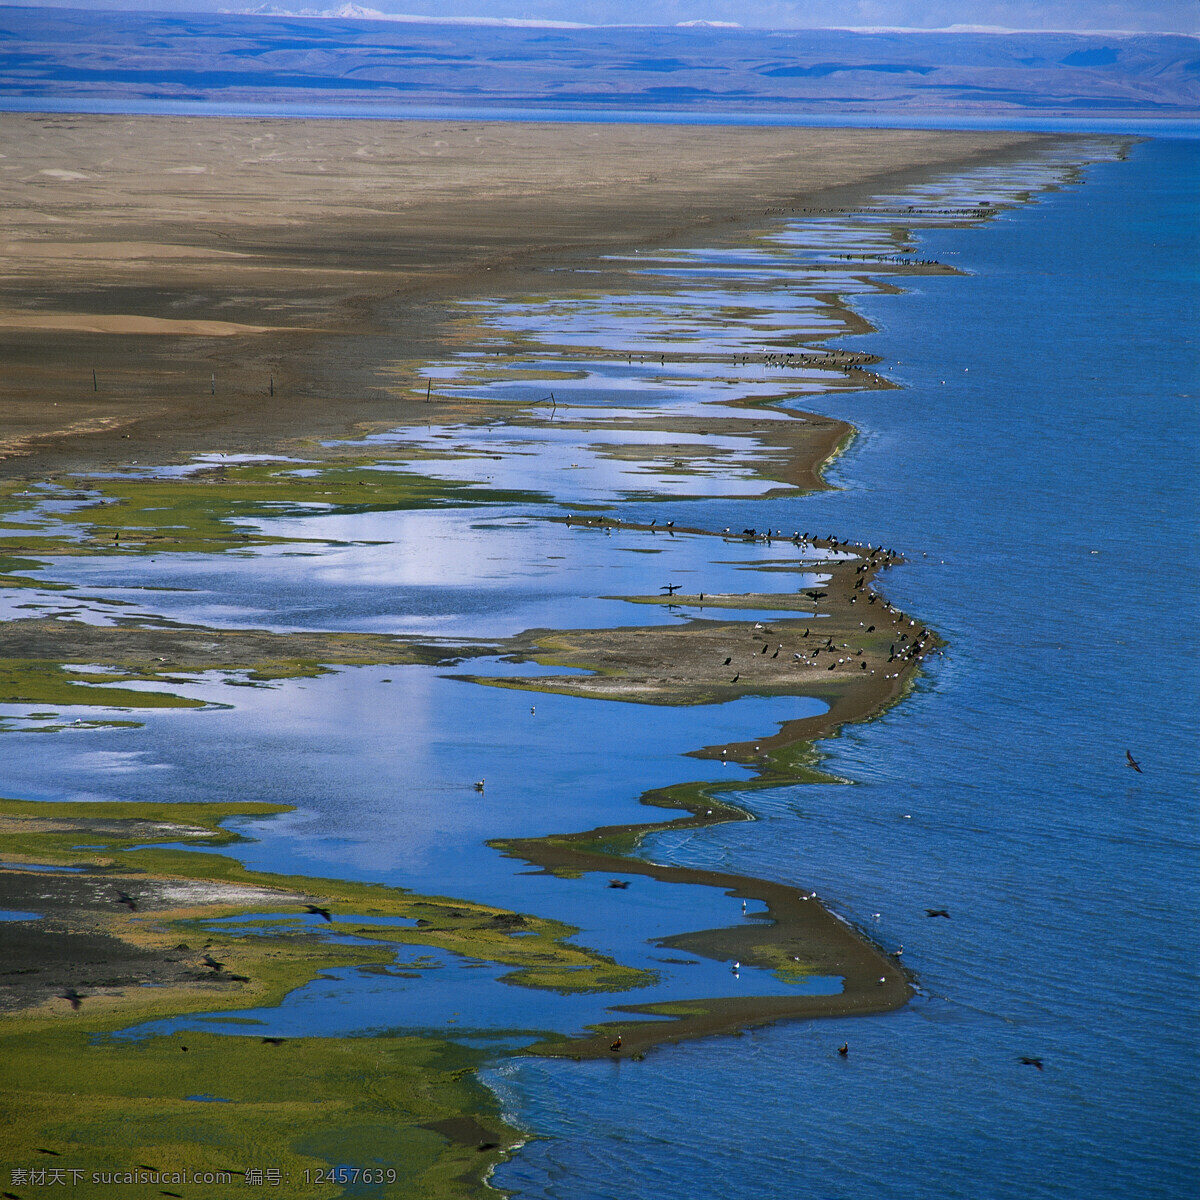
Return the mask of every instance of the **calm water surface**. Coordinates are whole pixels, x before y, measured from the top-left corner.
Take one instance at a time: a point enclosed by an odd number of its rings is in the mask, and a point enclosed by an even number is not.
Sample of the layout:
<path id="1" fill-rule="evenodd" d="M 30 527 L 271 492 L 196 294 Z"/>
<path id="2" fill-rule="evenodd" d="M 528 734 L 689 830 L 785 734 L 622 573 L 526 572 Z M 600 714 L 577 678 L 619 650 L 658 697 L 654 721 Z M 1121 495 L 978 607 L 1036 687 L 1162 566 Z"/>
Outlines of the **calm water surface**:
<path id="1" fill-rule="evenodd" d="M 472 319 L 547 353 L 525 369 L 552 378 L 562 425 L 486 430 L 436 426 L 403 435 L 446 452 L 421 464 L 432 473 L 536 490 L 547 502 L 520 509 L 326 515 L 270 520 L 270 530 L 319 541 L 243 555 L 73 559 L 54 574 L 147 612 L 215 626 L 369 630 L 490 638 L 527 628 L 675 622 L 688 614 L 623 602 L 672 582 L 713 592 L 800 588 L 820 579 L 820 566 L 789 548 L 547 525 L 542 517 L 606 499 L 628 520 L 664 519 L 663 496 L 679 526 L 818 530 L 899 548 L 910 560 L 883 579 L 885 592 L 950 642 L 903 705 L 822 745 L 828 771 L 845 782 L 743 794 L 759 821 L 651 838 L 643 852 L 656 860 L 757 875 L 815 888 L 840 914 L 904 957 L 922 992 L 906 1010 L 883 1017 L 795 1024 L 657 1050 L 643 1062 L 507 1061 L 488 1074 L 513 1120 L 539 1135 L 496 1178 L 519 1195 L 571 1200 L 1068 1198 L 1190 1195 L 1200 1135 L 1195 1093 L 1195 636 L 1188 584 L 1196 553 L 1194 308 L 1197 142 L 1155 141 L 1085 169 L 1083 184 L 1045 193 L 1047 169 L 980 169 L 879 203 L 1015 202 L 969 228 L 922 227 L 915 256 L 949 262 L 969 275 L 899 279 L 907 294 L 881 295 L 842 254 L 895 254 L 895 218 L 797 219 L 738 245 L 624 257 L 631 288 L 618 296 L 472 306 Z M 141 730 L 78 730 L 62 736 L 7 734 L 6 791 L 34 798 L 281 800 L 298 806 L 288 817 L 240 825 L 260 840 L 234 850 L 263 869 L 366 878 L 572 920 L 588 945 L 659 972 L 660 997 L 781 989 L 780 981 L 712 962 L 667 966 L 650 941 L 667 933 L 756 919 L 720 890 L 531 876 L 482 842 L 644 818 L 639 793 L 676 780 L 747 775 L 683 756 L 701 745 L 755 738 L 807 710 L 796 698 L 665 710 L 478 687 L 429 667 L 358 668 L 252 690 L 201 675 L 180 690 L 228 708 L 149 713 Z M 415 980 L 335 972 L 253 1017 L 277 1032 L 570 1029 L 603 1017 L 604 998 L 537 997 L 444 954 L 402 949 Z M 712 438 L 679 470 L 655 454 L 659 436 L 571 429 L 571 420 L 701 412 L 742 397 L 782 398 L 855 423 L 861 436 L 828 472 L 838 491 L 762 499 L 750 436 Z M 898 390 L 854 392 L 830 372 L 771 369 L 742 356 L 793 348 L 797 332 L 835 339 L 844 326 L 808 298 L 817 288 L 849 295 L 878 331 L 832 344 L 879 354 Z M 537 400 L 547 388 L 466 357 L 433 366 L 441 391 Z M 24 593 L 7 599 L 101 622 L 112 618 L 78 593 Z M 669 361 L 678 351 L 721 356 L 721 364 Z M 488 659 L 464 669 L 499 674 L 514 668 Z"/>
<path id="2" fill-rule="evenodd" d="M 904 390 L 832 398 L 820 408 L 855 422 L 863 435 L 830 476 L 845 490 L 803 500 L 804 521 L 903 549 L 911 558 L 884 586 L 948 637 L 951 647 L 905 705 L 824 745 L 828 765 L 855 786 L 811 786 L 744 798 L 766 823 L 656 840 L 648 852 L 808 882 L 903 953 L 924 994 L 900 1015 L 780 1027 L 663 1050 L 643 1064 L 532 1062 L 506 1066 L 494 1080 L 517 1114 L 549 1139 L 531 1144 L 497 1179 L 523 1195 L 569 1198 L 662 1197 L 989 1197 L 1175 1197 L 1190 1194 L 1197 1169 L 1196 860 L 1195 605 L 1187 589 L 1196 557 L 1196 143 L 1139 144 L 1128 161 L 1090 166 L 1084 186 L 1056 192 L 973 229 L 923 232 L 920 252 L 973 272 L 971 278 L 920 278 L 905 296 L 858 299 L 879 332 L 840 344 L 874 350 Z M 786 524 L 798 505 L 764 500 Z M 710 501 L 699 506 L 713 523 L 731 510 Z M 924 907 L 948 907 L 952 920 L 928 920 Z M 1142 776 L 1124 766 L 1127 746 L 1143 763 Z M 1044 1071 L 1018 1063 L 1019 1055 L 1042 1057 Z"/>

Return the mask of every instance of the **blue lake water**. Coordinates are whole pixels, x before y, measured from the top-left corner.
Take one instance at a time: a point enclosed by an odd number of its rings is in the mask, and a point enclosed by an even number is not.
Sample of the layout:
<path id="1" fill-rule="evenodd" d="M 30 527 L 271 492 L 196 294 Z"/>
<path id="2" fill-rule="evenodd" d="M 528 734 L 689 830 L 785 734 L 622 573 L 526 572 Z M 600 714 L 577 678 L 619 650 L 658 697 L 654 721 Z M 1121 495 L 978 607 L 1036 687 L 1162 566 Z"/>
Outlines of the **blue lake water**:
<path id="1" fill-rule="evenodd" d="M 882 295 L 837 256 L 894 254 L 896 219 L 870 215 L 789 220 L 739 244 L 627 256 L 631 289 L 607 300 L 474 304 L 472 315 L 545 350 L 564 425 L 553 428 L 431 428 L 396 436 L 449 449 L 430 472 L 537 488 L 548 501 L 523 508 L 291 516 L 262 523 L 272 532 L 316 541 L 235 555 L 83 558 L 56 563 L 53 575 L 151 613 L 215 626 L 371 630 L 486 639 L 530 628 L 675 622 L 690 614 L 620 600 L 680 581 L 686 590 L 794 590 L 820 579 L 820 564 L 794 547 L 547 524 L 575 505 L 609 501 L 627 521 L 828 531 L 901 550 L 909 561 L 882 577 L 883 591 L 949 641 L 903 704 L 821 746 L 835 783 L 746 792 L 737 798 L 760 819 L 649 838 L 642 850 L 653 860 L 795 882 L 903 957 L 922 991 L 904 1011 L 879 1017 L 796 1024 L 662 1048 L 640 1062 L 504 1061 L 487 1075 L 513 1120 L 538 1135 L 495 1178 L 518 1195 L 566 1200 L 883 1197 L 1087 1200 L 1190 1195 L 1200 1134 L 1196 1100 L 1196 716 L 1194 603 L 1186 589 L 1196 554 L 1195 141 L 1155 140 L 1085 168 L 1081 183 L 1048 192 L 1045 167 L 981 169 L 889 199 L 928 205 L 1005 200 L 997 215 L 956 229 L 915 217 L 915 256 L 952 264 L 966 275 L 893 278 L 906 294 Z M 744 769 L 684 757 L 697 747 L 761 737 L 812 708 L 796 698 L 665 709 L 479 687 L 428 667 L 365 667 L 258 688 L 231 688 L 214 673 L 176 688 L 213 708 L 139 713 L 140 729 L 6 735 L 5 794 L 45 799 L 268 800 L 297 805 L 287 817 L 234 823 L 259 840 L 227 850 L 261 869 L 369 879 L 570 920 L 586 944 L 659 974 L 657 998 L 786 990 L 775 977 L 713 961 L 669 965 L 655 938 L 755 918 L 720 889 L 530 875 L 483 840 L 650 819 L 640 792 L 681 779 L 748 779 Z M 573 1029 L 643 992 L 596 998 L 542 996 L 496 982 L 501 972 L 405 946 L 396 965 L 416 979 L 332 971 L 273 1010 L 254 1010 L 250 1033 Z M 751 433 L 711 441 L 693 472 L 654 459 L 611 455 L 630 434 L 572 430 L 569 421 L 705 411 L 744 396 L 779 399 L 853 422 L 860 437 L 826 472 L 837 491 L 767 497 L 745 469 L 757 448 Z M 797 330 L 879 356 L 895 390 L 855 391 L 827 371 L 775 369 L 745 355 L 789 350 Z M 540 381 L 489 379 L 467 358 L 430 366 L 442 389 L 534 400 L 546 393 Z M 847 293 L 877 332 L 851 338 L 834 313 L 803 302 L 803 288 Z M 81 594 L 22 591 L 5 599 L 100 621 L 112 619 Z M 721 365 L 666 361 L 677 350 L 721 356 Z M 515 668 L 485 659 L 456 669 L 500 674 Z M 180 1023 L 224 1029 L 201 1014 Z M 57 722 L 96 714 L 63 708 Z M 597 344 L 609 357 L 573 357 Z"/>
<path id="2" fill-rule="evenodd" d="M 925 993 L 899 1015 L 787 1026 L 665 1049 L 643 1064 L 532 1062 L 505 1065 L 494 1081 L 515 1112 L 548 1139 L 529 1144 L 496 1180 L 524 1195 L 587 1200 L 614 1197 L 1006 1198 L 1179 1197 L 1190 1193 L 1197 1170 L 1196 872 L 1196 633 L 1188 582 L 1196 555 L 1196 143 L 1155 141 L 1138 145 L 1127 162 L 1089 166 L 1085 185 L 1052 193 L 972 229 L 923 232 L 920 252 L 972 272 L 971 278 L 919 278 L 905 295 L 857 299 L 879 332 L 839 343 L 877 352 L 902 390 L 830 398 L 818 407 L 854 422 L 863 433 L 829 475 L 844 490 L 803 499 L 804 521 L 903 549 L 911 562 L 889 574 L 887 592 L 947 636 L 950 647 L 906 703 L 824 745 L 827 766 L 855 787 L 811 786 L 744 798 L 766 823 L 653 840 L 647 850 L 695 865 L 727 864 L 777 878 L 801 877 L 905 954 Z M 711 524 L 734 510 L 716 501 L 698 504 Z M 797 503 L 762 500 L 783 521 Z M 925 907 L 947 907 L 951 920 L 928 920 Z M 1125 766 L 1126 747 L 1142 762 L 1141 776 Z"/>

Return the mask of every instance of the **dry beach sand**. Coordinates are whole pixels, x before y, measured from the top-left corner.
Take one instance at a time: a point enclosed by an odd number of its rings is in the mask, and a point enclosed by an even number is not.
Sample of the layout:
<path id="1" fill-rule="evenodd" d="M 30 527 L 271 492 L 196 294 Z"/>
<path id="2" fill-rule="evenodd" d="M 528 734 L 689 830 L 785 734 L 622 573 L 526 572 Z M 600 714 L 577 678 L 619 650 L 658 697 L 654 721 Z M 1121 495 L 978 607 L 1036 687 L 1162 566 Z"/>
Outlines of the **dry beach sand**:
<path id="1" fill-rule="evenodd" d="M 0 113 L 0 195 L 5 219 L 0 244 L 0 469 L 19 476 L 148 455 L 161 462 L 198 450 L 263 450 L 290 436 L 343 430 L 363 421 L 404 422 L 406 402 L 377 372 L 381 358 L 421 358 L 439 345 L 440 300 L 520 289 L 529 269 L 637 246 L 659 246 L 704 230 L 707 238 L 783 205 L 845 203 L 856 187 L 1018 151 L 1038 137 L 1019 133 L 559 124 L 281 120 L 48 115 Z"/>

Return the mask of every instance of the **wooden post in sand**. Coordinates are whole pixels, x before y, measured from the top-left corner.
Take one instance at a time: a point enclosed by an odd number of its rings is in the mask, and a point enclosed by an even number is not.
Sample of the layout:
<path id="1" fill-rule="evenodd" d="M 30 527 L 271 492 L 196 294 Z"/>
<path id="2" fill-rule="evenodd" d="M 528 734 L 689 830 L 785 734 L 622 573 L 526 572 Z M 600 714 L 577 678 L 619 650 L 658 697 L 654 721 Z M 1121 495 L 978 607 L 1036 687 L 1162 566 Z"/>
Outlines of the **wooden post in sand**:
<path id="1" fill-rule="evenodd" d="M 93 381 L 93 388 L 94 392 L 98 392 L 98 384 L 96 372 L 95 368 L 92 369 Z"/>
<path id="2" fill-rule="evenodd" d="M 425 401 L 427 404 L 430 403 L 431 397 L 431 379 L 427 379 L 427 392 Z"/>
<path id="3" fill-rule="evenodd" d="M 269 392 L 270 396 L 274 397 L 274 390 L 273 375 L 269 375 Z"/>
<path id="4" fill-rule="evenodd" d="M 210 394 L 215 395 L 215 371 L 211 376 L 210 386 L 211 388 Z"/>

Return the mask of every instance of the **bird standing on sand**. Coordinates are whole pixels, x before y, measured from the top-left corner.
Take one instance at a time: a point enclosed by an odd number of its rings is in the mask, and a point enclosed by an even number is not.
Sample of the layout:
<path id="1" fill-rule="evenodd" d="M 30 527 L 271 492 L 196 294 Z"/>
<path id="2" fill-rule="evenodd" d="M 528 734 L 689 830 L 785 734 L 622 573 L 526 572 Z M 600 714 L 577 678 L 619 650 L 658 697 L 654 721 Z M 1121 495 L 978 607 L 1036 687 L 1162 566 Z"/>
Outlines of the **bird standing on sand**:
<path id="1" fill-rule="evenodd" d="M 622 1043 L 622 1038 L 620 1034 L 618 1034 L 615 1040 L 610 1045 L 610 1051 L 617 1052 L 621 1049 Z"/>
<path id="2" fill-rule="evenodd" d="M 1127 765 L 1138 773 L 1142 773 L 1142 770 L 1139 764 L 1133 757 L 1128 748 L 1125 752 L 1127 763 Z"/>

